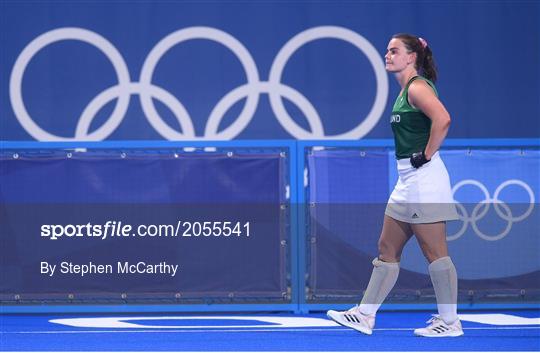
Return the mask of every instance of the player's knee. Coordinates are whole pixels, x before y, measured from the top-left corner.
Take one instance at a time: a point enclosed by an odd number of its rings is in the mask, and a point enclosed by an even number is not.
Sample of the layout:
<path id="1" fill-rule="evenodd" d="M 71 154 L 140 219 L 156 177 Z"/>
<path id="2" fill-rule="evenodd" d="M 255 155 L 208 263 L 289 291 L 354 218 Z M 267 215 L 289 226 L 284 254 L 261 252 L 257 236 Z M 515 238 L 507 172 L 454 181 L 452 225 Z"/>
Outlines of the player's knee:
<path id="1" fill-rule="evenodd" d="M 378 243 L 378 247 L 379 257 L 380 260 L 386 262 L 399 262 L 400 260 L 401 253 L 400 249 L 396 249 L 394 245 L 389 242 L 382 239 L 380 239 Z"/>
<path id="2" fill-rule="evenodd" d="M 446 250 L 442 249 L 435 249 L 426 247 L 422 247 L 422 250 L 425 257 L 428 262 L 431 263 L 440 258 L 448 256 L 448 252 Z"/>

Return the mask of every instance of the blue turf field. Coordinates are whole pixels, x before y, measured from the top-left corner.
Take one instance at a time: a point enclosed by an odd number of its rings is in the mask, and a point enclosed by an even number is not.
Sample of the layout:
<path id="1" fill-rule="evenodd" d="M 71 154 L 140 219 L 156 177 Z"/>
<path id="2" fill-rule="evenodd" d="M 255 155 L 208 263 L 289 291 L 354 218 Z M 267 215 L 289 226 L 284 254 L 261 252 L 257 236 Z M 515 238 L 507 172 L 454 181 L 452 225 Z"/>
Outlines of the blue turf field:
<path id="1" fill-rule="evenodd" d="M 0 316 L 1 350 L 38 351 L 204 351 L 419 351 L 540 351 L 540 310 L 535 310 L 496 311 L 507 316 L 497 325 L 468 321 L 463 321 L 465 336 L 457 338 L 445 338 L 439 339 L 415 337 L 411 331 L 415 328 L 424 326 L 431 314 L 426 312 L 382 312 L 378 314 L 376 328 L 372 336 L 366 336 L 349 329 L 320 320 L 309 322 L 310 319 L 326 319 L 323 313 L 308 315 L 279 314 L 239 314 L 233 315 L 221 314 L 175 314 L 91 315 L 87 314 L 37 315 L 22 314 Z M 88 327 L 77 327 L 50 322 L 50 320 L 84 318 L 79 322 Z M 294 323 L 284 324 L 267 321 L 261 317 Z M 462 314 L 484 314 L 496 312 L 467 312 Z M 514 318 L 514 322 L 503 323 Z M 113 317 L 118 319 L 102 320 Z M 117 325 L 127 326 L 120 329 Z"/>

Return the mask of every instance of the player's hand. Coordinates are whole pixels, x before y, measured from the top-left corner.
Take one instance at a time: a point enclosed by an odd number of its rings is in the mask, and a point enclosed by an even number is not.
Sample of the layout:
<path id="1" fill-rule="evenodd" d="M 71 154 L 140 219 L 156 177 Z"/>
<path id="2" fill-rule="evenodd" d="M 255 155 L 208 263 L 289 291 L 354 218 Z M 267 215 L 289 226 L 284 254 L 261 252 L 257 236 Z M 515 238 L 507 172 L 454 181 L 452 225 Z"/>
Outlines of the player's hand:
<path id="1" fill-rule="evenodd" d="M 425 155 L 424 151 L 421 152 L 413 153 L 410 159 L 410 162 L 413 167 L 417 169 L 421 167 L 423 165 L 429 162 L 430 160 L 427 159 Z"/>

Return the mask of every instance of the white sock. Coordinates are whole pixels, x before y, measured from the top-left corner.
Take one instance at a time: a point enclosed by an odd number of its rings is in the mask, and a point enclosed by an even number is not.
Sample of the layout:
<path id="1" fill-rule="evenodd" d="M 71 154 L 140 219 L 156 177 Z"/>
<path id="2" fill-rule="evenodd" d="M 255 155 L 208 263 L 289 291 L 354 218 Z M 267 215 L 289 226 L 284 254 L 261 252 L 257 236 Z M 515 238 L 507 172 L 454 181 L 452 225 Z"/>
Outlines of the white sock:
<path id="1" fill-rule="evenodd" d="M 438 312 L 442 319 L 448 324 L 455 322 L 458 318 L 457 311 L 457 275 L 455 267 L 450 257 L 446 256 L 433 261 L 428 267 L 431 279 L 434 289 L 437 301 Z"/>
<path id="2" fill-rule="evenodd" d="M 386 298 L 398 279 L 399 271 L 399 263 L 394 263 L 384 262 L 376 258 L 372 262 L 374 266 L 370 280 L 360 305 L 359 309 L 362 314 L 367 315 L 374 316 L 383 302 Z"/>

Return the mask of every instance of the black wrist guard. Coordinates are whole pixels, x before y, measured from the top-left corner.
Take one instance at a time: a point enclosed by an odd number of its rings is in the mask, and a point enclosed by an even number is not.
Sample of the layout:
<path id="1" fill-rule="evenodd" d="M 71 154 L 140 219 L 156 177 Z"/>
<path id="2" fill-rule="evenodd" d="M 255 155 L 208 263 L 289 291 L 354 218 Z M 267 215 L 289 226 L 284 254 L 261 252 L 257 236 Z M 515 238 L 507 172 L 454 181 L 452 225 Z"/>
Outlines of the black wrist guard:
<path id="1" fill-rule="evenodd" d="M 424 152 L 423 151 L 421 152 L 413 153 L 410 159 L 410 162 L 413 167 L 417 169 L 421 167 L 423 165 L 429 162 L 430 160 L 427 159 Z"/>

